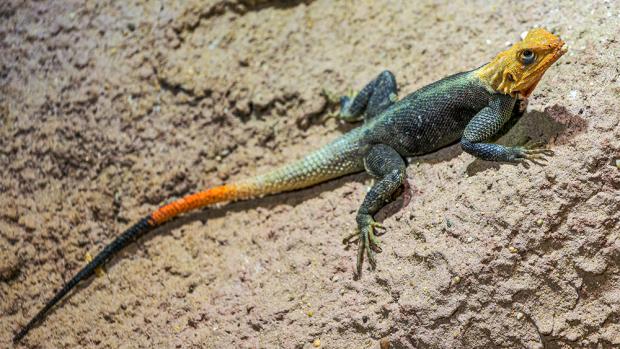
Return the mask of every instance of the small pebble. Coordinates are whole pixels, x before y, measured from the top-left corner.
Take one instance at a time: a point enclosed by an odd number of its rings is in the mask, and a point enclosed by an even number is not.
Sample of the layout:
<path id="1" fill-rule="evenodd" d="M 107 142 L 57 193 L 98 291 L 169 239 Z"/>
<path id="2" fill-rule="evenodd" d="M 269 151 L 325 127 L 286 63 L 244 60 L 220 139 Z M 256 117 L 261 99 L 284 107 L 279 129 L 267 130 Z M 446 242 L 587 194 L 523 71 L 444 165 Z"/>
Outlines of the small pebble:
<path id="1" fill-rule="evenodd" d="M 616 161 L 615 164 L 616 162 L 616 167 L 620 169 L 620 159 L 616 159 Z"/>
<path id="2" fill-rule="evenodd" d="M 314 340 L 313 345 L 313 346 L 317 348 L 321 346 L 321 342 L 319 338 L 318 338 Z"/>
<path id="3" fill-rule="evenodd" d="M 544 222 L 542 219 L 538 219 L 536 222 L 536 223 L 538 226 L 542 226 Z"/>
<path id="4" fill-rule="evenodd" d="M 578 93 L 579 92 L 575 90 L 571 90 L 569 94 L 570 98 L 573 100 L 575 100 L 577 97 Z"/>
<path id="5" fill-rule="evenodd" d="M 307 316 L 310 317 L 312 317 L 314 315 L 314 311 L 311 310 L 307 312 Z"/>
<path id="6" fill-rule="evenodd" d="M 516 314 L 516 318 L 519 320 L 521 320 L 524 316 L 525 315 L 521 312 L 517 312 Z"/>
<path id="7" fill-rule="evenodd" d="M 452 281 L 453 281 L 453 284 L 457 284 L 460 283 L 461 279 L 459 276 L 455 276 Z"/>
<path id="8" fill-rule="evenodd" d="M 387 338 L 383 338 L 379 340 L 380 348 L 381 349 L 390 349 L 391 346 L 389 340 Z"/>
<path id="9" fill-rule="evenodd" d="M 27 214 L 20 217 L 19 216 L 18 222 L 19 224 L 24 226 L 27 230 L 35 230 L 38 226 L 36 218 L 36 216 L 32 214 Z"/>
<path id="10" fill-rule="evenodd" d="M 512 246 L 511 246 L 508 248 L 511 253 L 517 253 L 518 251 L 518 249 L 516 247 Z"/>
<path id="11" fill-rule="evenodd" d="M 105 273 L 102 267 L 100 266 L 95 269 L 96 278 L 97 277 L 101 277 L 105 275 Z M 93 259 L 92 255 L 88 252 L 87 251 L 84 257 L 84 258 L 87 263 L 90 263 Z"/>

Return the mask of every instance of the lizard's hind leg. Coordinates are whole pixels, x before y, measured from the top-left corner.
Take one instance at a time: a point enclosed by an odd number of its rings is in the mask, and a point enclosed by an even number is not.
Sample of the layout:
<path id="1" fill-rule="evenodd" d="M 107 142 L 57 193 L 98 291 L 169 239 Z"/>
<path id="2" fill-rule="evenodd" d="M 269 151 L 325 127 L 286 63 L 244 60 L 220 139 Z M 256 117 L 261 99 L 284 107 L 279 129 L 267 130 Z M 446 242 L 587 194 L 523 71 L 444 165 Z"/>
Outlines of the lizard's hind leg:
<path id="1" fill-rule="evenodd" d="M 367 121 L 378 115 L 397 101 L 397 84 L 394 76 L 390 71 L 385 70 L 369 83 L 356 95 L 352 97 L 348 96 L 344 96 L 340 98 L 340 112 L 338 117 L 346 121 L 357 121 L 363 119 Z"/>
<path id="2" fill-rule="evenodd" d="M 372 268 L 375 268 L 375 263 L 374 250 L 380 251 L 379 245 L 379 240 L 376 238 L 374 230 L 382 226 L 374 221 L 373 215 L 388 203 L 393 200 L 393 194 L 403 185 L 406 175 L 406 166 L 405 162 L 395 149 L 383 144 L 377 144 L 372 147 L 364 159 L 366 170 L 369 174 L 377 179 L 375 183 L 367 194 L 361 206 L 358 211 L 356 219 L 359 232 L 359 246 L 357 262 L 357 276 L 361 275 L 364 254 L 366 254 Z"/>

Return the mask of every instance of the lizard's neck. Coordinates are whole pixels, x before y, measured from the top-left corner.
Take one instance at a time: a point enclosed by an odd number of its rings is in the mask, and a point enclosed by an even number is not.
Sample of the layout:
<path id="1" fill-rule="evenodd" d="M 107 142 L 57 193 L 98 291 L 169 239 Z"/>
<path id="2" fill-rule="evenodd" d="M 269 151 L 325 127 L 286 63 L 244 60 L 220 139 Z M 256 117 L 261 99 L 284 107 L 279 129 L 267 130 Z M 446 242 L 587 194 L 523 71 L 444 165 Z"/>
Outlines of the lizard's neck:
<path id="1" fill-rule="evenodd" d="M 514 98 L 519 92 L 514 90 L 516 83 L 514 75 L 509 72 L 506 68 L 505 56 L 500 54 L 490 62 L 474 71 L 474 76 L 477 77 L 484 87 L 491 93 L 499 93 L 513 96 Z"/>

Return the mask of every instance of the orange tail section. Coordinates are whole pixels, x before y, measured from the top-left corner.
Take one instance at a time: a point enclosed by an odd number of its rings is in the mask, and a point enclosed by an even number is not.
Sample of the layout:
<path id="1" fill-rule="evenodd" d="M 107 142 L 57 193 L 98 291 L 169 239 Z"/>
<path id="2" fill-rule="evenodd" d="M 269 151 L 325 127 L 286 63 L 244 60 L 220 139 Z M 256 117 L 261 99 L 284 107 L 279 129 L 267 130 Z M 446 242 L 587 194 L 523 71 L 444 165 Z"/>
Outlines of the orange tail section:
<path id="1" fill-rule="evenodd" d="M 193 210 L 199 208 L 222 202 L 231 201 L 245 197 L 249 192 L 248 187 L 234 184 L 229 184 L 208 189 L 194 194 L 188 195 L 182 198 L 161 207 L 151 214 L 150 218 L 155 225 L 161 224 L 179 215 Z"/>
<path id="2" fill-rule="evenodd" d="M 221 202 L 233 201 L 300 189 L 351 173 L 363 170 L 363 164 L 358 149 L 363 129 L 359 128 L 299 160 L 261 175 L 249 178 L 236 183 L 223 185 L 211 188 L 204 191 L 189 195 L 163 206 L 151 214 L 149 222 L 153 225 L 158 225 L 186 212 Z"/>

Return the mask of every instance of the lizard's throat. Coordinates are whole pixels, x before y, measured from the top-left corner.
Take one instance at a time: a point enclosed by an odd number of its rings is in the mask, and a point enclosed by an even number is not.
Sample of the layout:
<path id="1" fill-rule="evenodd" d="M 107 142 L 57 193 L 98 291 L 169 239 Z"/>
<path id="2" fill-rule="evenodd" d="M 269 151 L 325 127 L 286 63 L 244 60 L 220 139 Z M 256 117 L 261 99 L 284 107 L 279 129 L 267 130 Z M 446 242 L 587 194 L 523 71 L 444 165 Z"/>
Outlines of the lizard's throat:
<path id="1" fill-rule="evenodd" d="M 487 88 L 493 92 L 516 96 L 519 92 L 516 88 L 518 84 L 517 79 L 514 73 L 510 71 L 509 66 L 501 55 L 492 61 L 478 69 L 475 74 Z M 533 90 L 533 86 L 532 88 L 526 88 L 525 91 L 521 91 L 522 94 L 529 92 L 528 95 Z M 532 81 L 534 87 L 538 81 Z"/>

